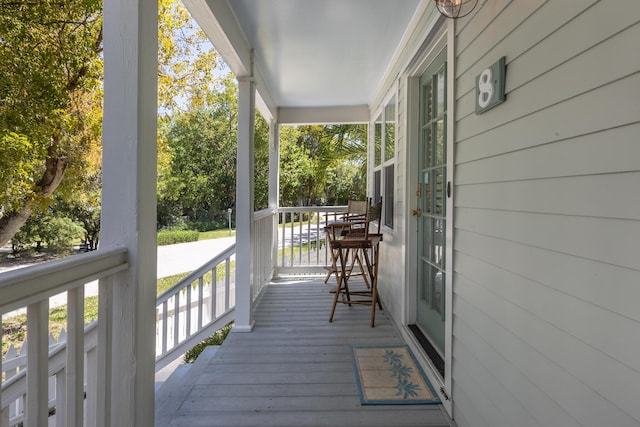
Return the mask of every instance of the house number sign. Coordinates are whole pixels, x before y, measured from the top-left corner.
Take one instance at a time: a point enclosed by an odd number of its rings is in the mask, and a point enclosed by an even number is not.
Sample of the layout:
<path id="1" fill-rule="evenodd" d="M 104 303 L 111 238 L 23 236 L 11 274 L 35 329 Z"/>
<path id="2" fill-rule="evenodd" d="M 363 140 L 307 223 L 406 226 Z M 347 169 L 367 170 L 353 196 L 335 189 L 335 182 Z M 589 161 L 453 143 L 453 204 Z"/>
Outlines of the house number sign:
<path id="1" fill-rule="evenodd" d="M 501 103 L 505 100 L 506 57 L 503 57 L 489 67 L 483 70 L 476 78 L 476 89 L 475 91 L 476 97 L 475 114 L 481 114 Z"/>

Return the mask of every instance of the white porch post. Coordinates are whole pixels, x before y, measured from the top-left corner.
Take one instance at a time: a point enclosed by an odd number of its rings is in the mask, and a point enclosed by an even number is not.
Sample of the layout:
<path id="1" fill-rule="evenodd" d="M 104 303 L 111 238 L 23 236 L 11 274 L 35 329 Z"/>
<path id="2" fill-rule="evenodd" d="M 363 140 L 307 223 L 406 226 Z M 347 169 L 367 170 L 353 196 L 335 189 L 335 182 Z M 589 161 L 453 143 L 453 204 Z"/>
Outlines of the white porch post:
<path id="1" fill-rule="evenodd" d="M 251 332 L 255 323 L 252 318 L 253 250 L 252 234 L 253 228 L 254 194 L 254 131 L 255 109 L 255 84 L 252 78 L 238 77 L 239 90 L 238 101 L 238 139 L 237 162 L 236 197 L 236 300 L 233 332 Z"/>
<path id="2" fill-rule="evenodd" d="M 269 148 L 269 158 L 268 207 L 275 210 L 273 229 L 272 252 L 271 261 L 272 259 L 272 273 L 277 267 L 278 235 L 279 205 L 279 163 L 280 159 L 279 138 L 279 124 L 271 121 L 269 131 Z"/>
<path id="3" fill-rule="evenodd" d="M 157 67 L 157 29 L 158 9 L 156 0 L 110 0 L 104 2 L 104 62 L 105 84 L 103 132 L 103 173 L 101 249 L 124 246 L 128 249 L 129 269 L 101 283 L 100 302 L 104 313 L 112 322 L 112 328 L 108 329 L 106 319 L 99 317 L 100 337 L 98 351 L 99 365 L 103 368 L 98 377 L 107 381 L 99 386 L 99 414 L 98 425 L 149 427 L 154 425 L 155 310 L 157 261 L 156 232 L 156 189 Z"/>

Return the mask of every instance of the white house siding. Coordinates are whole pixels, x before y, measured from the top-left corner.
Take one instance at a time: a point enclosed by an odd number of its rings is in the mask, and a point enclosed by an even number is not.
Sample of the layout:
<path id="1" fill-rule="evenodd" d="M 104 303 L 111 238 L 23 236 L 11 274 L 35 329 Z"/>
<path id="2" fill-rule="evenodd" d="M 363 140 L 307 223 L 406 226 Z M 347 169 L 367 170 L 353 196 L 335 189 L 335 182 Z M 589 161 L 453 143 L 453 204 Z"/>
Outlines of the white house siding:
<path id="1" fill-rule="evenodd" d="M 453 415 L 460 427 L 562 426 L 640 426 L 640 196 L 640 2 L 636 0 L 486 0 L 472 16 L 458 20 L 456 34 L 456 111 L 453 360 Z M 474 77 L 502 56 L 507 59 L 506 102 L 483 114 L 475 116 Z"/>

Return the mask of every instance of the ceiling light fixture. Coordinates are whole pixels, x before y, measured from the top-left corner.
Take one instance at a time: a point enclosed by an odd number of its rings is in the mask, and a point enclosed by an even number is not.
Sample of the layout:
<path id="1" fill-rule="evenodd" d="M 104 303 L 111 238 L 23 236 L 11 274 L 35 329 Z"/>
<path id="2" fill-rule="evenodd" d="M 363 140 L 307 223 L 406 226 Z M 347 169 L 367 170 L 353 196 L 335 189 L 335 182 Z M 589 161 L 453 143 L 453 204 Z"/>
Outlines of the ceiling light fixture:
<path id="1" fill-rule="evenodd" d="M 440 13 L 444 16 L 449 18 L 456 19 L 468 15 L 475 7 L 478 1 L 479 0 L 434 0 L 437 8 Z"/>

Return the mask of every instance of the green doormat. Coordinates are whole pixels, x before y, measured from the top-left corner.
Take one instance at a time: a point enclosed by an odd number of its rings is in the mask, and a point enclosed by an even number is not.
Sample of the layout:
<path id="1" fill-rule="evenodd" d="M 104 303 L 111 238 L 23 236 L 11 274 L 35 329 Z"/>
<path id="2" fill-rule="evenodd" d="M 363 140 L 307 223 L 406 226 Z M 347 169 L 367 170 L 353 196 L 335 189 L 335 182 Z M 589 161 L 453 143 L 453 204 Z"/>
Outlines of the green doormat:
<path id="1" fill-rule="evenodd" d="M 430 404 L 437 404 L 441 403 L 433 388 L 411 352 L 407 345 L 400 346 L 351 346 L 355 376 L 362 405 Z"/>

